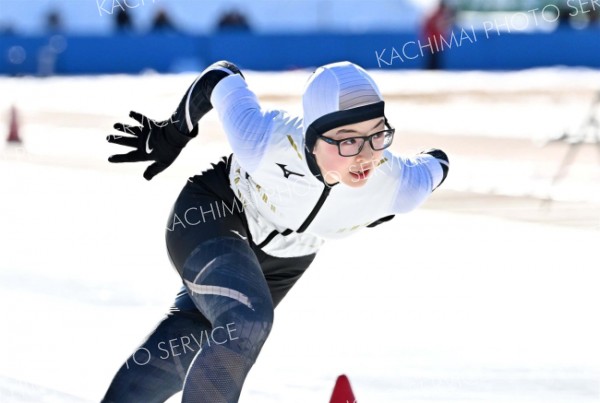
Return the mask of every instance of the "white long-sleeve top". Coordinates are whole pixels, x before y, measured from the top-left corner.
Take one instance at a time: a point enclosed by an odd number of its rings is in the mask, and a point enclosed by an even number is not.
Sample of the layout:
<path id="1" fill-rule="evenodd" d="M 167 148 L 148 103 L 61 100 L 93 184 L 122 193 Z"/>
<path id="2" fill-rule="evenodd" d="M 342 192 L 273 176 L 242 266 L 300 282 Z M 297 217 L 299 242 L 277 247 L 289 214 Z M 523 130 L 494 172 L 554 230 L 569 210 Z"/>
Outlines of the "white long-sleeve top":
<path id="1" fill-rule="evenodd" d="M 422 203 L 441 182 L 444 176 L 441 164 L 448 163 L 428 154 L 419 154 L 412 158 L 404 158 L 385 150 L 379 166 L 362 187 L 353 188 L 340 183 L 330 187 L 312 173 L 305 154 L 302 119 L 281 110 L 265 110 L 260 107 L 256 95 L 248 88 L 245 80 L 237 74 L 222 79 L 215 87 L 211 96 L 211 103 L 218 113 L 233 151 L 230 173 L 230 185 L 235 195 L 243 204 L 252 238 L 268 254 L 279 257 L 301 256 L 316 252 L 326 240 L 346 237 L 382 218 L 413 210 Z"/>

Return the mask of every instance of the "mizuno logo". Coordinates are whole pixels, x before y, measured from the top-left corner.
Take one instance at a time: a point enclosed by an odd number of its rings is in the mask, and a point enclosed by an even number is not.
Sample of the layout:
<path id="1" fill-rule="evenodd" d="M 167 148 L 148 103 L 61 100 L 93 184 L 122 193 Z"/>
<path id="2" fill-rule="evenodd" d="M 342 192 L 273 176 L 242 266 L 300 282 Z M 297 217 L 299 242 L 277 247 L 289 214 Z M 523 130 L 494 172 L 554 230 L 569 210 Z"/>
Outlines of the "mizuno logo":
<path id="1" fill-rule="evenodd" d="M 303 177 L 306 175 L 287 170 L 286 167 L 288 165 L 277 163 L 276 163 L 282 170 L 285 178 L 289 178 L 290 175 L 296 175 L 302 177 Z"/>
<path id="2" fill-rule="evenodd" d="M 149 143 L 151 132 L 150 132 L 147 137 L 145 146 L 146 148 L 146 153 L 149 154 L 154 150 L 150 148 Z"/>

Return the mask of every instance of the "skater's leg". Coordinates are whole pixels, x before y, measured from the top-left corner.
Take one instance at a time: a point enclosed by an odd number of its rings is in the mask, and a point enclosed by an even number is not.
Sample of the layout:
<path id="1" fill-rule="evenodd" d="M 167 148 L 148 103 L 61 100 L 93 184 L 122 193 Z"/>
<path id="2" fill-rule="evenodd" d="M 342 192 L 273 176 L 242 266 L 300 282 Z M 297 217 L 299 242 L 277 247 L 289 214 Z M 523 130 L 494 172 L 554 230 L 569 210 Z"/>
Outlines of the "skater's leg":
<path id="1" fill-rule="evenodd" d="M 176 393 L 182 390 L 185 377 L 191 362 L 200 349 L 200 345 L 206 342 L 206 334 L 210 332 L 210 323 L 197 310 L 184 288 L 178 295 L 170 313 L 160 322 L 156 328 L 125 362 L 114 377 L 102 401 L 103 403 L 163 402 Z"/>
<path id="2" fill-rule="evenodd" d="M 184 387 L 183 402 L 237 402 L 244 381 L 271 329 L 273 318 L 273 302 L 269 287 L 279 302 L 315 256 L 274 262 L 273 258 L 262 253 L 259 261 L 256 256 L 259 251 L 251 249 L 251 239 L 240 203 L 234 196 L 229 186 L 225 162 L 220 164 L 198 176 L 190 179 L 178 198 L 170 216 L 166 233 L 167 247 L 171 261 L 181 276 L 196 306 L 212 324 L 211 346 L 207 345 L 196 357 L 188 372 Z M 268 285 L 261 268 L 261 263 L 265 263 L 271 281 Z"/>
<path id="3" fill-rule="evenodd" d="M 237 402 L 245 379 L 269 334 L 273 323 L 273 304 L 267 284 L 257 259 L 248 242 L 236 237 L 220 237 L 203 242 L 186 261 L 183 268 L 182 277 L 192 299 L 203 314 L 212 324 L 214 336 L 195 358 L 189 370 L 184 386 L 182 402 L 209 403 L 228 403 Z"/>

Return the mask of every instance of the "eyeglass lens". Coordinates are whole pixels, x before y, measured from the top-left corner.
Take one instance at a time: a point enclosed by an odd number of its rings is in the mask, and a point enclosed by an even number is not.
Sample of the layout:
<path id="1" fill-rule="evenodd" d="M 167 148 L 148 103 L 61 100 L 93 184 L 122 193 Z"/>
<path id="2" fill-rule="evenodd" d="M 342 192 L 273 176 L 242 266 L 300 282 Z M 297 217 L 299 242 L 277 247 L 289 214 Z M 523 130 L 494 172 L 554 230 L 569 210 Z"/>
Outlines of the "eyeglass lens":
<path id="1" fill-rule="evenodd" d="M 358 154 L 362 149 L 366 139 L 362 138 L 350 138 L 339 143 L 339 151 L 342 156 L 353 156 Z M 369 138 L 373 150 L 378 151 L 387 148 L 391 144 L 393 137 L 393 130 L 387 130 L 375 134 Z"/>

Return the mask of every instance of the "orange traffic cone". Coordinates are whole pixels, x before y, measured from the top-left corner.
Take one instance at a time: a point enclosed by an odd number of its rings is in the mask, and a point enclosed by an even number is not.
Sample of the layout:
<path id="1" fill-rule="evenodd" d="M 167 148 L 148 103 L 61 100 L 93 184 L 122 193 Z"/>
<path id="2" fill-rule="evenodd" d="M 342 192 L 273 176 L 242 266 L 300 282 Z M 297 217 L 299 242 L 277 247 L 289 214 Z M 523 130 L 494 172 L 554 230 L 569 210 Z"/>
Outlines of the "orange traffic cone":
<path id="1" fill-rule="evenodd" d="M 340 375 L 337 379 L 330 401 L 330 403 L 357 403 L 353 393 L 349 380 L 346 375 Z"/>
<path id="2" fill-rule="evenodd" d="M 22 141 L 19 134 L 19 127 L 16 107 L 13 105 L 10 112 L 9 127 L 9 132 L 7 142 L 11 144 L 22 144 Z"/>

